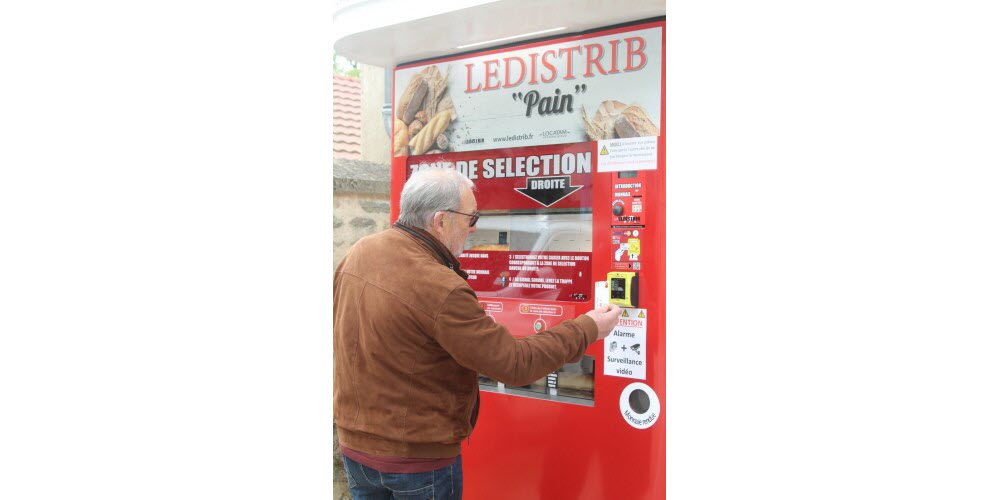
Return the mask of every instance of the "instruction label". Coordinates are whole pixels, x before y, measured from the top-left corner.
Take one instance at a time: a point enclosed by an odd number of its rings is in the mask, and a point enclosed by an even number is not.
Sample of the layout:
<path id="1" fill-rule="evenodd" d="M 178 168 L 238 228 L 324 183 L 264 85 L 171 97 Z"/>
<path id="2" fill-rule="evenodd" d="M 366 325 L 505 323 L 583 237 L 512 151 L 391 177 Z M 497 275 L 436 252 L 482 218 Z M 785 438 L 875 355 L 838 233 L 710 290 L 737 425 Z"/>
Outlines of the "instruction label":
<path id="1" fill-rule="evenodd" d="M 646 355 L 647 309 L 640 309 L 624 308 L 618 324 L 608 337 L 604 338 L 604 375 L 644 380 L 646 376 Z"/>
<path id="2" fill-rule="evenodd" d="M 657 170 L 658 137 L 654 136 L 606 140 L 598 140 L 598 151 L 597 172 L 633 171 L 638 170 Z"/>
<path id="3" fill-rule="evenodd" d="M 502 303 L 498 302 L 491 302 L 481 301 L 480 303 L 483 308 L 488 314 L 496 312 L 502 312 L 504 309 Z"/>
<path id="4" fill-rule="evenodd" d="M 518 311 L 522 314 L 533 315 L 559 316 L 563 315 L 563 310 L 562 306 L 534 304 L 521 304 Z"/>
<path id="5" fill-rule="evenodd" d="M 612 268 L 618 271 L 637 271 L 641 269 L 641 265 L 642 255 L 641 250 L 642 246 L 641 242 L 643 227 L 633 227 L 617 228 L 613 227 L 612 232 L 611 247 L 614 251 L 613 256 Z"/>

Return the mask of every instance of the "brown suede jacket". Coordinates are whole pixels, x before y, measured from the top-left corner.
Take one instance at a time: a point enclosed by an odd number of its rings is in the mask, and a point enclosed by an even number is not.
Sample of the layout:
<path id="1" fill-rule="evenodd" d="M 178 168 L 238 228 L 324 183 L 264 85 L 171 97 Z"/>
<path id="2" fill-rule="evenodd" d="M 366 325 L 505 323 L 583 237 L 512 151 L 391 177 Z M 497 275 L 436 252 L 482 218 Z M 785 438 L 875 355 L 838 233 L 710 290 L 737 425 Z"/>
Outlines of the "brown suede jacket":
<path id="1" fill-rule="evenodd" d="M 335 373 L 334 412 L 341 446 L 379 456 L 443 458 L 458 456 L 462 439 L 470 435 L 478 407 L 478 372 L 513 386 L 527 385 L 569 362 L 578 361 L 598 334 L 595 322 L 586 314 L 525 338 L 516 338 L 485 313 L 456 260 L 441 243 L 428 232 L 400 225 L 362 239 L 352 247 L 336 271 L 334 286 Z"/>

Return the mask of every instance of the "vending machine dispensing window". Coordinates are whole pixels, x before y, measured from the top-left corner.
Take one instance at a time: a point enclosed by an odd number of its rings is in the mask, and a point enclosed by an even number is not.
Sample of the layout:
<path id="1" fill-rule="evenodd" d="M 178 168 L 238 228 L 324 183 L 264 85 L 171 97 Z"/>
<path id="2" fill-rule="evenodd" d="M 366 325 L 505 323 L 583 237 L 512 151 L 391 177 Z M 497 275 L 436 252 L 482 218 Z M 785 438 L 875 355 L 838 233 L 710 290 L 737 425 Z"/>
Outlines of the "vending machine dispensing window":
<path id="1" fill-rule="evenodd" d="M 503 306 L 519 315 L 526 312 L 531 324 L 528 334 L 544 330 L 566 318 L 566 311 L 576 311 L 579 303 L 588 301 L 591 297 L 588 285 L 591 281 L 592 231 L 592 213 L 581 210 L 538 210 L 534 212 L 496 210 L 482 214 L 475 233 L 468 240 L 465 252 L 459 257 L 470 276 L 470 283 L 482 301 L 501 306 L 489 313 L 506 324 L 513 322 L 509 315 L 503 315 Z M 480 374 L 481 389 L 488 391 L 581 404 L 593 404 L 594 357 L 585 355 L 582 361 L 565 365 L 555 372 L 526 386 L 516 387 L 506 386 Z M 533 304 L 520 305 L 528 299 Z"/>
<path id="2" fill-rule="evenodd" d="M 664 392 L 664 252 L 663 67 L 664 21 L 658 18 L 567 36 L 402 65 L 394 69 L 394 148 L 392 164 L 393 218 L 398 215 L 398 196 L 407 177 L 423 168 L 454 168 L 473 181 L 480 216 L 459 259 L 484 311 L 516 337 L 526 338 L 608 303 L 623 308 L 618 324 L 608 337 L 589 346 L 582 358 L 522 387 L 511 387 L 480 374 L 481 407 L 473 438 L 463 446 L 466 495 L 478 499 L 537 498 L 663 498 L 665 490 L 663 441 L 665 434 L 660 402 Z"/>

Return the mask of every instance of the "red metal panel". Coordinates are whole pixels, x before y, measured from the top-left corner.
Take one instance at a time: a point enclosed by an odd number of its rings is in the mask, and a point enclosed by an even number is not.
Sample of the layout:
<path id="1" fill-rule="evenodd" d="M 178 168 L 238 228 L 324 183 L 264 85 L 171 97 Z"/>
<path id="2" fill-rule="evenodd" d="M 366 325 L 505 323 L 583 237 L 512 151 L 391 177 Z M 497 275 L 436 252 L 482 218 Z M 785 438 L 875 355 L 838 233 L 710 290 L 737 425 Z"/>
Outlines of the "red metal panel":
<path id="1" fill-rule="evenodd" d="M 665 425 L 663 416 L 649 429 L 635 429 L 625 422 L 619 408 L 619 395 L 635 379 L 603 376 L 603 340 L 590 347 L 586 353 L 595 357 L 595 403 L 592 407 L 484 392 L 480 420 L 470 439 L 463 448 L 466 497 L 478 499 L 657 499 L 665 496 Z M 641 305 L 649 310 L 647 339 L 648 365 L 646 383 L 656 391 L 663 407 L 665 382 L 664 293 L 663 203 L 661 199 L 650 212 L 643 243 L 643 253 L 649 256 L 647 268 L 641 271 L 640 297 L 649 297 Z M 596 243 L 610 240 L 611 229 L 607 224 L 594 223 L 594 277 L 611 273 L 612 247 Z M 595 174 L 594 199 L 610 201 L 614 173 Z M 650 197 L 663 192 L 662 169 L 655 172 L 640 172 L 639 178 L 645 183 Z M 594 221 L 610 220 L 611 203 L 594 202 Z M 580 312 L 584 312 L 591 306 L 580 304 Z"/>

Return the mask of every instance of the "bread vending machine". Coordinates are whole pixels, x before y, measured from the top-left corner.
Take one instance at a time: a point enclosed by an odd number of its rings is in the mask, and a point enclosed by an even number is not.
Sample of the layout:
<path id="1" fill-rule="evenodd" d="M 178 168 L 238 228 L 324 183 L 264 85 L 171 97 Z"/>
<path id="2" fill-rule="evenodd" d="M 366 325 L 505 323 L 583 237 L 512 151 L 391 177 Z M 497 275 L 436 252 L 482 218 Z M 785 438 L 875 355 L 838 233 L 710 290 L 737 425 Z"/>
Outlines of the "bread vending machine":
<path id="1" fill-rule="evenodd" d="M 393 100 L 392 219 L 397 218 L 399 193 L 409 174 L 426 167 L 456 168 L 474 182 L 481 217 L 460 259 L 484 310 L 516 336 L 528 336 L 608 302 L 623 306 L 622 318 L 611 335 L 589 347 L 584 358 L 527 385 L 514 388 L 480 375 L 481 405 L 477 426 L 462 448 L 467 499 L 631 499 L 665 497 L 665 426 L 663 411 L 665 381 L 664 156 L 664 19 L 656 18 L 579 33 L 399 65 L 394 70 Z"/>

